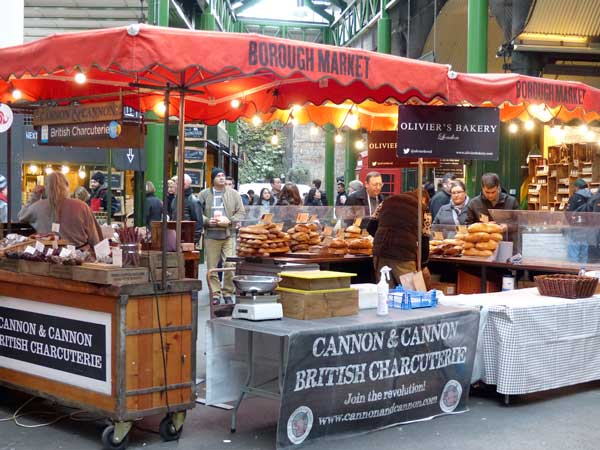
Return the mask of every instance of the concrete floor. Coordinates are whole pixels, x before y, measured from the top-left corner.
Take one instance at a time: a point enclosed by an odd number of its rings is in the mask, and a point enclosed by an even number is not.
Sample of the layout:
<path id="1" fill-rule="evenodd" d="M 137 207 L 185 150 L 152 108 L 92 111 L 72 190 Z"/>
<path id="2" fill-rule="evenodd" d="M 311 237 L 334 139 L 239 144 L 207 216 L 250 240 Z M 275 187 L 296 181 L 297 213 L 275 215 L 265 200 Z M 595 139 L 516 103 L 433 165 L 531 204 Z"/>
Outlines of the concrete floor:
<path id="1" fill-rule="evenodd" d="M 334 450 L 361 450 L 365 448 L 389 449 L 408 448 L 412 450 L 480 450 L 487 447 L 496 450 L 599 450 L 598 418 L 600 414 L 600 381 L 539 394 L 519 397 L 508 407 L 502 405 L 501 398 L 488 391 L 480 390 L 472 393 L 469 411 L 463 414 L 441 417 L 433 420 L 398 426 L 354 437 L 323 441 L 307 445 L 306 448 Z M 181 439 L 177 442 L 163 442 L 157 432 L 161 417 L 153 417 L 137 422 L 131 433 L 129 448 L 133 449 L 226 450 L 270 450 L 275 448 L 275 440 L 278 405 L 276 401 L 254 398 L 243 402 L 238 418 L 238 432 L 229 434 L 230 411 L 199 405 L 188 413 Z M 0 450 L 68 450 L 101 449 L 100 436 L 106 424 L 105 419 L 81 416 L 82 421 L 66 418 L 49 426 L 30 428 L 19 427 L 10 417 L 30 397 L 22 393 L 0 388 Z M 38 412 L 18 420 L 26 424 L 34 424 L 47 422 L 58 416 L 67 415 L 74 411 L 37 398 L 24 409 Z M 204 375 L 203 345 L 204 341 L 204 323 L 208 316 L 207 295 L 206 290 L 200 294 L 198 356 L 198 376 Z"/>

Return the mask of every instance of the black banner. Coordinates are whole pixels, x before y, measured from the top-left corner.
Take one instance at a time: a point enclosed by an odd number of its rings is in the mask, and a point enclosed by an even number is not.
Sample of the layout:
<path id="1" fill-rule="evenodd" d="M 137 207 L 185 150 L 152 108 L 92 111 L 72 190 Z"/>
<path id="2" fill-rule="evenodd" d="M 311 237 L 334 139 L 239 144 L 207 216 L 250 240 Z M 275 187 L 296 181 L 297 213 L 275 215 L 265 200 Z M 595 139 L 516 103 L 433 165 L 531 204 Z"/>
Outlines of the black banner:
<path id="1" fill-rule="evenodd" d="M 378 327 L 368 326 L 361 329 L 349 328 L 328 332 L 291 335 L 277 437 L 277 449 L 290 448 L 302 443 L 338 434 L 355 434 L 397 424 L 466 410 L 471 375 L 475 356 L 479 319 L 479 312 L 470 310 L 423 318 L 412 323 L 408 320 L 386 323 Z"/>
<path id="2" fill-rule="evenodd" d="M 368 134 L 368 167 L 377 169 L 386 168 L 415 168 L 418 163 L 418 158 L 397 158 L 397 148 L 398 140 L 396 131 L 373 131 Z M 423 163 L 430 167 L 436 167 L 439 163 L 439 159 L 428 159 Z"/>
<path id="3" fill-rule="evenodd" d="M 0 356 L 81 376 L 107 382 L 106 357 L 106 329 L 104 325 L 42 314 L 13 308 L 0 307 Z"/>
<path id="4" fill-rule="evenodd" d="M 410 157 L 459 159 L 468 160 L 498 160 L 500 128 L 499 110 L 495 108 L 475 107 L 399 105 L 397 157 L 401 158 Z"/>

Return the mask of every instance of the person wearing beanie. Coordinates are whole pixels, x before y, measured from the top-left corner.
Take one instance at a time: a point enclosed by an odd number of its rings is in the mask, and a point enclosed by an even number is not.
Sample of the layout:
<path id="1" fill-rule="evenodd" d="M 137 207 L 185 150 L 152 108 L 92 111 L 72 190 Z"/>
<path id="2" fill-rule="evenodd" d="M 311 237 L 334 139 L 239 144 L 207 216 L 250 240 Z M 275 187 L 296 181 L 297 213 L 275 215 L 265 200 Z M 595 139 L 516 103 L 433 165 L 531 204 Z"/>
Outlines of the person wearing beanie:
<path id="1" fill-rule="evenodd" d="M 0 175 L 0 223 L 8 223 L 8 195 L 7 180 L 4 175 Z"/>
<path id="2" fill-rule="evenodd" d="M 231 267 L 231 263 L 226 263 L 226 258 L 235 254 L 235 240 L 234 235 L 236 224 L 245 217 L 245 211 L 240 194 L 235 190 L 226 186 L 226 179 L 224 170 L 215 166 L 211 171 L 212 187 L 202 190 L 198 196 L 204 212 L 203 220 L 205 229 L 204 247 L 206 258 L 207 270 L 217 268 L 221 261 L 224 267 Z M 229 304 L 233 303 L 233 297 L 235 290 L 233 283 L 233 272 L 224 272 L 222 288 L 217 273 L 211 274 L 209 281 L 213 296 L 211 300 L 213 305 L 221 304 L 221 295 L 224 303 Z"/>
<path id="3" fill-rule="evenodd" d="M 105 175 L 100 172 L 96 172 L 91 176 L 90 185 L 91 191 L 88 203 L 93 211 L 101 211 L 99 210 L 107 211 L 107 195 L 108 187 Z M 111 203 L 111 218 L 118 211 L 121 209 L 119 200 L 114 196 L 112 196 Z"/>

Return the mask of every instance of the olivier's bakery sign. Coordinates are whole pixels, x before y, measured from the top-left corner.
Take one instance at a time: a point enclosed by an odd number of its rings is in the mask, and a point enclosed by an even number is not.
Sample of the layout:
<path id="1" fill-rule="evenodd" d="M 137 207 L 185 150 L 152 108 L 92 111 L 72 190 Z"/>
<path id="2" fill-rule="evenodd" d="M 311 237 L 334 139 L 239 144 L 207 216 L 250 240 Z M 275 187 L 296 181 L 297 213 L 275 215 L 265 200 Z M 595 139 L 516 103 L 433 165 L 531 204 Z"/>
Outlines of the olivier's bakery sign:
<path id="1" fill-rule="evenodd" d="M 500 122 L 498 109 L 481 107 L 426 106 L 399 105 L 397 157 L 402 158 L 409 157 L 462 159 L 469 160 L 497 160 L 499 151 Z"/>

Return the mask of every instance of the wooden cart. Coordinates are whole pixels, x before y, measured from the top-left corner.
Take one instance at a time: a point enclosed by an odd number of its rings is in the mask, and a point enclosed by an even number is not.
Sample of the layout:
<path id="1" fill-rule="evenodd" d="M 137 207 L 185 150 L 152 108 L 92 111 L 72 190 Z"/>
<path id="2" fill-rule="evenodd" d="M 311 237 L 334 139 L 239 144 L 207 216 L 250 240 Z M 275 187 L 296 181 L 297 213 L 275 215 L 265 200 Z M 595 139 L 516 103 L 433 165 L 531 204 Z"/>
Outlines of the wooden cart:
<path id="1" fill-rule="evenodd" d="M 0 270 L 0 384 L 73 407 L 104 415 L 113 422 L 102 433 L 102 442 L 107 449 L 124 449 L 127 445 L 133 420 L 152 415 L 166 415 L 158 427 L 163 440 L 174 440 L 179 438 L 187 410 L 195 407 L 197 301 L 190 291 L 201 289 L 201 282 L 196 280 L 172 281 L 165 292 L 156 293 L 151 283 L 122 286 L 101 286 L 93 284 Z"/>

